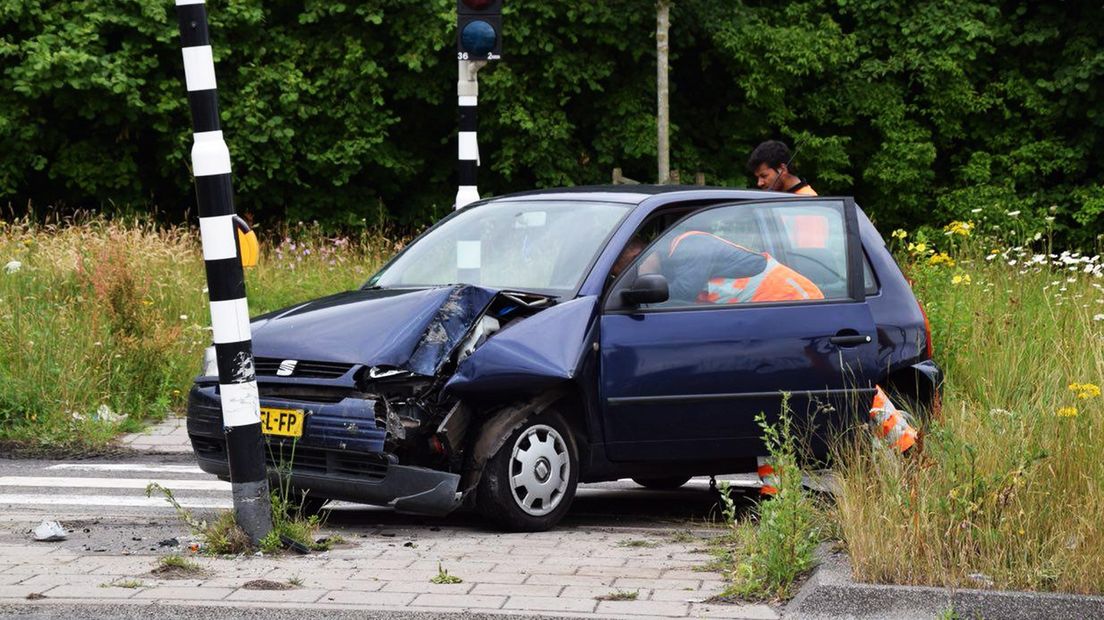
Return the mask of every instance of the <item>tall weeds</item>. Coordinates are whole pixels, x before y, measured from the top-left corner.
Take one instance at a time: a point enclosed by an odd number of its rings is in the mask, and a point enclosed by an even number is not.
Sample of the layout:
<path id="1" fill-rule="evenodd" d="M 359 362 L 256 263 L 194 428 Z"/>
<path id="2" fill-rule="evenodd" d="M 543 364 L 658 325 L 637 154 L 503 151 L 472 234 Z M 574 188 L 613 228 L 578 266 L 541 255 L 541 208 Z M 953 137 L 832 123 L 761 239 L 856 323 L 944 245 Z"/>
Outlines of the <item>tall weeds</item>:
<path id="1" fill-rule="evenodd" d="M 837 499 L 840 526 L 858 578 L 878 582 L 1104 593 L 1104 460 L 1099 449 L 1104 438 L 1104 403 L 1098 388 L 1104 378 L 1104 288 L 1099 257 L 1038 254 L 1022 247 L 1002 248 L 967 238 L 943 256 L 917 244 L 900 254 L 932 323 L 937 359 L 947 374 L 941 415 L 927 424 L 922 450 L 902 459 L 862 440 L 842 448 L 842 491 Z"/>
<path id="2" fill-rule="evenodd" d="M 157 419 L 182 408 L 191 379 L 198 370 L 202 349 L 210 343 L 209 318 L 202 258 L 197 229 L 186 227 L 165 228 L 146 223 L 85 218 L 52 225 L 0 221 L 0 439 L 64 450 L 93 450 L 105 447 L 119 430 L 134 430 L 142 419 Z M 265 241 L 260 265 L 246 273 L 250 307 L 254 315 L 318 296 L 356 288 L 401 244 L 380 232 L 367 232 L 358 237 L 329 238 L 312 226 L 295 226 Z"/>

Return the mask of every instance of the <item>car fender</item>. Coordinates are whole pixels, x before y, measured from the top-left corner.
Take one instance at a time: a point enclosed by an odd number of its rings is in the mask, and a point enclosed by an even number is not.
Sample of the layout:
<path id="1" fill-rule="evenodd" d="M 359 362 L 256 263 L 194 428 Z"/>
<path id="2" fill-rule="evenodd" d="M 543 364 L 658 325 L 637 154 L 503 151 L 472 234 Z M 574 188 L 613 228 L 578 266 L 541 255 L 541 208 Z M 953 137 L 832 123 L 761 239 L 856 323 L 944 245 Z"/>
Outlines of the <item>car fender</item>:
<path id="1" fill-rule="evenodd" d="M 591 345 L 588 339 L 595 316 L 597 301 L 596 296 L 586 296 L 559 304 L 510 325 L 490 338 L 459 364 L 456 371 L 443 388 L 447 394 L 461 398 L 492 398 L 528 396 L 539 394 L 574 379 Z"/>
<path id="2" fill-rule="evenodd" d="M 477 486 L 481 477 L 483 468 L 487 461 L 502 448 L 508 438 L 516 430 L 531 416 L 542 411 L 565 396 L 565 390 L 551 390 L 536 397 L 501 408 L 485 420 L 472 444 L 468 463 L 460 483 L 460 487 L 465 495 Z"/>

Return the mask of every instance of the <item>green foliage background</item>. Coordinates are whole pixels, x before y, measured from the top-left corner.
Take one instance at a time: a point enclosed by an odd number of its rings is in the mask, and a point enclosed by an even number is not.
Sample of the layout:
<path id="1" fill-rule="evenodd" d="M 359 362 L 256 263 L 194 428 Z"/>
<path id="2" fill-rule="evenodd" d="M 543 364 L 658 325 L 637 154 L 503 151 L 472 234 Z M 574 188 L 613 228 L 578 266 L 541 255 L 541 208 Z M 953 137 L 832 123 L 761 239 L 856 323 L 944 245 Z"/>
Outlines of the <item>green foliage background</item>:
<path id="1" fill-rule="evenodd" d="M 685 172 L 704 171 L 710 184 L 747 185 L 742 165 L 753 145 L 772 136 L 801 144 L 797 162 L 821 193 L 854 194 L 884 227 L 980 218 L 998 222 L 1010 210 L 1038 223 L 1053 211 L 1055 232 L 1068 243 L 1091 247 L 1104 229 L 1104 47 L 1100 31 L 1104 10 L 1098 1 L 800 0 L 786 3 L 730 0 L 675 0 L 672 12 L 672 163 Z M 449 211 L 455 191 L 454 0 L 304 0 L 212 0 L 209 6 L 225 132 L 233 155 L 238 208 L 262 221 L 318 219 L 331 227 L 392 222 L 419 226 Z M 194 205 L 188 169 L 190 127 L 174 10 L 169 0 L 5 0 L 0 3 L 0 199 L 18 214 L 31 202 L 39 208 L 138 211 L 154 206 L 169 220 L 179 220 Z M 560 2 L 505 0 L 504 57 L 481 73 L 481 190 L 490 195 L 535 187 L 606 182 L 614 165 L 638 180 L 655 177 L 655 12 L 650 1 Z"/>

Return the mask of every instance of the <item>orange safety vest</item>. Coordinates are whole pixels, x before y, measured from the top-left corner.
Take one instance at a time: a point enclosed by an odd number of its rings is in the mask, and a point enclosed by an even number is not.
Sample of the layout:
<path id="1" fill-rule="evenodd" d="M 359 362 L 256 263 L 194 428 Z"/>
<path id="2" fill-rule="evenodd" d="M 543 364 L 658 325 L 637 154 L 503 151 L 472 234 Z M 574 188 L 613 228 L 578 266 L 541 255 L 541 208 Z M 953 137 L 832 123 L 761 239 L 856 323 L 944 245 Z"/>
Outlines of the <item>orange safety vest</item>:
<path id="1" fill-rule="evenodd" d="M 717 277 L 709 279 L 706 289 L 698 295 L 698 301 L 714 303 L 735 303 L 816 300 L 824 299 L 824 295 L 816 285 L 802 275 L 779 262 L 767 253 L 761 253 L 767 260 L 766 268 L 757 275 L 743 278 L 729 278 Z M 689 231 L 678 236 L 672 241 L 668 256 L 672 255 L 680 242 L 691 235 L 708 235 L 740 250 L 755 253 L 750 249 L 703 231 Z"/>
<path id="2" fill-rule="evenodd" d="M 817 192 L 804 180 L 799 178 L 799 182 L 796 186 L 796 189 L 786 190 L 797 195 L 818 196 Z"/>

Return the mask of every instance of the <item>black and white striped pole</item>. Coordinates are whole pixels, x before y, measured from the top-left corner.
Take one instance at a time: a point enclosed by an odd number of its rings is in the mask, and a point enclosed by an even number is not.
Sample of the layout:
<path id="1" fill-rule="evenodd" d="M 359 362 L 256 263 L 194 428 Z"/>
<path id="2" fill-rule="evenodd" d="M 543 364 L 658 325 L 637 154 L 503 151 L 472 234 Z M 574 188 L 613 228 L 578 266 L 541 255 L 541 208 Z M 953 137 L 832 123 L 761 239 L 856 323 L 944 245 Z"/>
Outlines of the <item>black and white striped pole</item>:
<path id="1" fill-rule="evenodd" d="M 454 208 L 459 209 L 480 199 L 477 186 L 477 174 L 479 163 L 479 155 L 477 134 L 478 72 L 486 63 L 486 61 L 459 60 L 457 89 L 459 113 L 458 176 L 458 189 Z"/>
<path id="2" fill-rule="evenodd" d="M 459 209 L 478 200 L 477 177 L 479 162 L 479 152 L 477 134 L 478 72 L 490 60 L 501 59 L 502 0 L 457 0 L 457 41 L 458 77 L 457 89 L 459 113 L 458 176 L 458 189 L 454 208 Z"/>
<path id="3" fill-rule="evenodd" d="M 255 377 L 246 289 L 234 219 L 230 156 L 220 126 L 215 73 L 204 0 L 176 0 L 186 83 L 193 124 L 194 144 L 191 152 L 216 354 L 224 429 L 236 522 L 256 544 L 272 530 L 271 507 L 265 464 L 257 385 Z"/>

